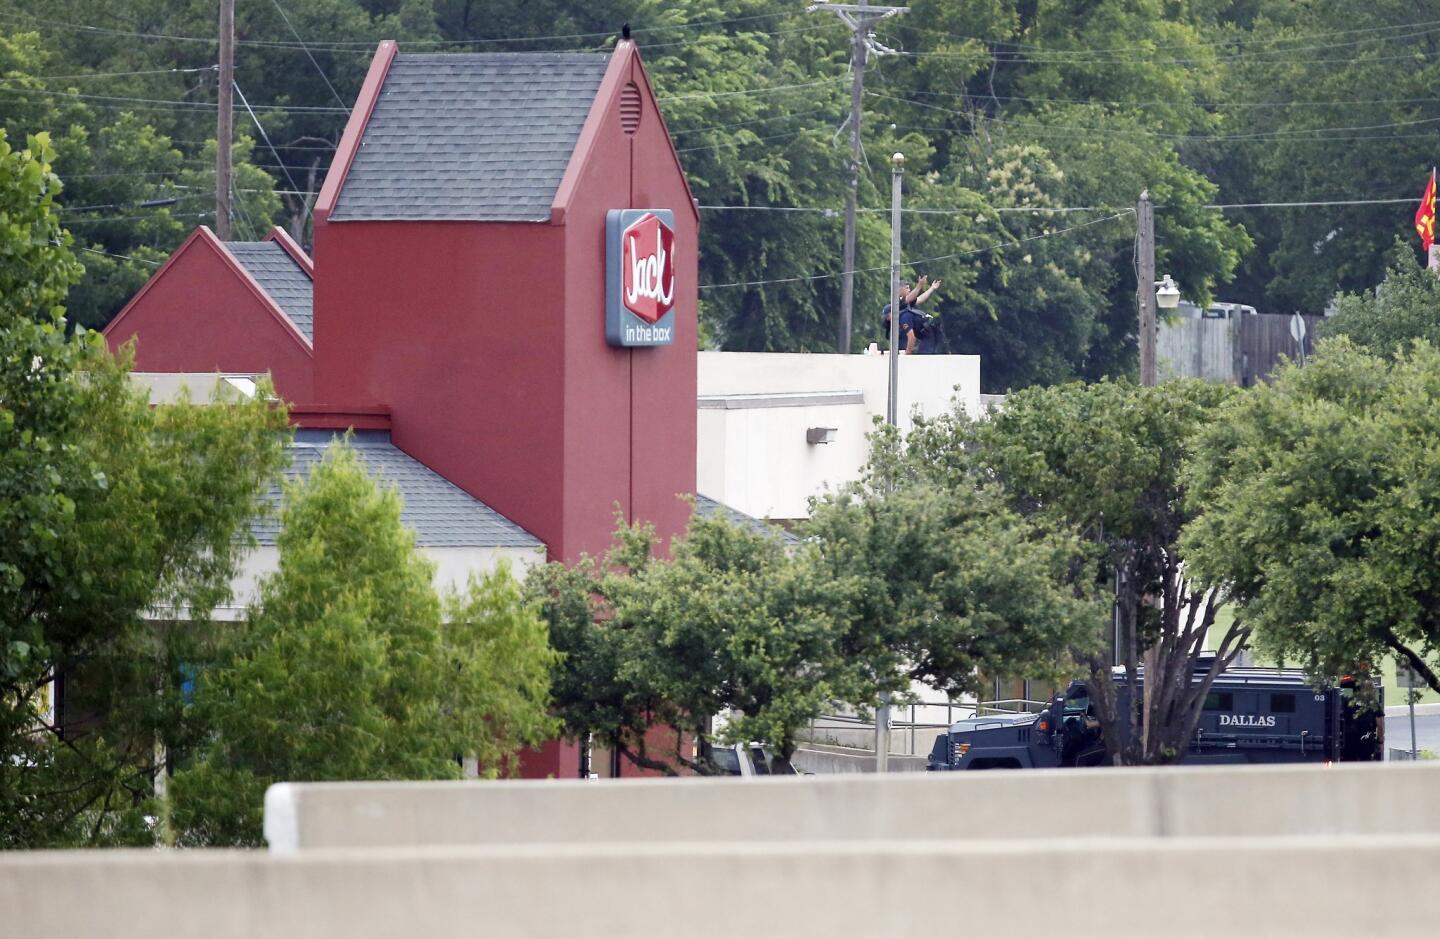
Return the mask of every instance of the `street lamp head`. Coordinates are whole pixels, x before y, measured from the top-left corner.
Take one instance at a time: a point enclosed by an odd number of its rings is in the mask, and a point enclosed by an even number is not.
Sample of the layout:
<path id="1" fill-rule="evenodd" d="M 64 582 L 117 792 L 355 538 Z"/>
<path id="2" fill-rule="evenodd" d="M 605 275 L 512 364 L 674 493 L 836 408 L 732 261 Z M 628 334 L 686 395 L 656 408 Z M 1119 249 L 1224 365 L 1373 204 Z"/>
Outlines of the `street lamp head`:
<path id="1" fill-rule="evenodd" d="M 1157 306 L 1162 309 L 1173 309 L 1178 306 L 1181 294 L 1171 276 L 1167 274 L 1157 285 L 1156 296 Z"/>
<path id="2" fill-rule="evenodd" d="M 903 169 L 905 161 L 904 153 L 897 152 L 892 155 L 891 161 L 894 168 L 898 170 Z"/>

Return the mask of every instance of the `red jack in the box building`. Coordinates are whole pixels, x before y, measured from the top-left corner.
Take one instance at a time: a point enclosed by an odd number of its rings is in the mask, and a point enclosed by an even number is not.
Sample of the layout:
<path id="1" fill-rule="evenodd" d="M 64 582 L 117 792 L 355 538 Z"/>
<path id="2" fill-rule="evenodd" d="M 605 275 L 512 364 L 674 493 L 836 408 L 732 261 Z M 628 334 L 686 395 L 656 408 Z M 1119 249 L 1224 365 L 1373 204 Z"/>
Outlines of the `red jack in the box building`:
<path id="1" fill-rule="evenodd" d="M 329 427 L 351 415 L 388 413 L 390 443 L 544 542 L 551 559 L 568 561 L 609 548 L 618 519 L 650 522 L 665 544 L 687 526 L 695 485 L 698 213 L 635 46 L 626 39 L 611 53 L 401 54 L 393 42 L 380 43 L 314 210 L 313 298 L 306 292 L 302 329 L 274 295 L 297 285 L 264 286 L 257 272 L 277 246 L 223 246 L 204 228 L 162 268 L 106 333 L 114 346 L 136 335 L 141 369 L 172 372 L 271 371 L 299 417 Z M 523 757 L 524 776 L 575 776 L 581 766 L 576 746 L 553 743 Z M 218 273 L 228 273 L 237 300 L 219 302 L 213 292 Z M 309 287 L 310 258 L 296 257 Z"/>
<path id="2" fill-rule="evenodd" d="M 617 518 L 651 521 L 665 541 L 685 528 L 691 509 L 677 496 L 694 491 L 698 213 L 633 43 L 624 40 L 610 56 L 581 54 L 404 55 L 385 42 L 377 53 L 316 206 L 314 250 L 319 277 L 315 289 L 316 397 L 321 403 L 374 402 L 390 408 L 396 445 L 541 538 L 553 560 L 603 552 L 612 540 Z M 668 295 L 673 333 L 665 346 L 627 347 L 607 343 L 607 213 L 633 208 L 669 215 Z M 525 775 L 572 775 L 574 748 L 549 746 L 525 760 Z"/>

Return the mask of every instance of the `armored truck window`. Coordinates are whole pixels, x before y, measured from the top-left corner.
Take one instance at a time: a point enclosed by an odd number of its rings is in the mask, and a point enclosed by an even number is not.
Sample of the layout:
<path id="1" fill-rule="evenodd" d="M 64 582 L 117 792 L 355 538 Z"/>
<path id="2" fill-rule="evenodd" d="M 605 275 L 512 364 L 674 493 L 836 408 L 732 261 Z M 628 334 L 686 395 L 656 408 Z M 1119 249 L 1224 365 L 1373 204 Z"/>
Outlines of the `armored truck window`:
<path id="1" fill-rule="evenodd" d="M 1287 693 L 1283 694 L 1277 693 L 1270 695 L 1270 713 L 1294 713 L 1296 708 L 1296 695 Z"/>
<path id="2" fill-rule="evenodd" d="M 1203 707 L 1206 711 L 1234 711 L 1233 692 L 1210 692 L 1206 697 Z"/>

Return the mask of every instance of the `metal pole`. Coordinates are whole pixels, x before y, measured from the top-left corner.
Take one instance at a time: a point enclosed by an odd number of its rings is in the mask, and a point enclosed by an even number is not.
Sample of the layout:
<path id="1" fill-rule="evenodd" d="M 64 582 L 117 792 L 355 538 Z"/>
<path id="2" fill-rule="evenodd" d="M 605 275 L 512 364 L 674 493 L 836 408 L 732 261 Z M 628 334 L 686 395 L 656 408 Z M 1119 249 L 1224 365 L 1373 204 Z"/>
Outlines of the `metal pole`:
<path id="1" fill-rule="evenodd" d="M 1139 351 L 1140 383 L 1145 386 L 1156 385 L 1156 307 L 1155 284 L 1155 242 L 1153 209 L 1148 190 L 1143 190 L 1137 204 L 1137 295 L 1139 311 Z"/>
<path id="2" fill-rule="evenodd" d="M 232 97 L 234 65 L 234 0 L 220 0 L 219 25 L 219 50 L 218 101 L 216 143 L 216 208 L 215 231 L 220 240 L 225 241 L 231 238 L 231 143 L 233 138 L 232 115 Z"/>
<path id="3" fill-rule="evenodd" d="M 901 220 L 902 181 L 904 162 L 904 154 L 896 152 L 892 157 L 892 200 L 891 223 L 892 228 L 889 297 L 891 305 L 888 397 L 887 402 L 887 421 L 892 427 L 898 424 L 898 378 L 900 306 L 897 301 L 900 280 Z M 887 773 L 890 739 L 890 692 L 882 692 L 876 716 L 876 773 Z"/>
<path id="4" fill-rule="evenodd" d="M 1415 704 L 1416 694 L 1414 688 L 1407 689 L 1407 698 L 1409 705 L 1409 717 L 1412 742 L 1411 753 L 1411 761 L 1418 760 L 1418 752 L 1416 736 L 1415 709 Z"/>
<path id="5" fill-rule="evenodd" d="M 901 219 L 901 203 L 902 197 L 901 182 L 903 175 L 904 155 L 897 152 L 892 157 L 891 257 L 889 287 L 889 301 L 891 305 L 889 344 L 890 350 L 887 413 L 887 422 L 894 427 L 898 424 L 898 359 L 900 339 L 899 323 L 901 311 L 897 301 L 900 281 Z"/>
<path id="6" fill-rule="evenodd" d="M 849 124 L 850 164 L 845 206 L 840 315 L 841 319 L 837 350 L 841 354 L 850 353 L 853 316 L 856 225 L 859 174 L 862 158 L 861 128 L 864 74 L 868 53 L 866 33 L 869 27 L 869 18 L 863 13 L 858 13 L 855 19 L 852 48 L 852 92 Z"/>

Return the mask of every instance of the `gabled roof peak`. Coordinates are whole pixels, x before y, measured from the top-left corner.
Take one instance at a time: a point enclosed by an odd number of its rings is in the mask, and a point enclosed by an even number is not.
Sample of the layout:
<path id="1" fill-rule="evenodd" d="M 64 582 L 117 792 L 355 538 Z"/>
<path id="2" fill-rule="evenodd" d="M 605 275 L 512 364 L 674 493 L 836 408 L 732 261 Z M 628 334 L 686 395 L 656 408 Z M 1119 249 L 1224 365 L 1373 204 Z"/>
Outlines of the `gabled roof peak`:
<path id="1" fill-rule="evenodd" d="M 330 216 L 334 220 L 414 220 L 549 221 L 551 205 L 610 61 L 610 53 L 498 53 L 394 54 L 386 71 Z"/>

